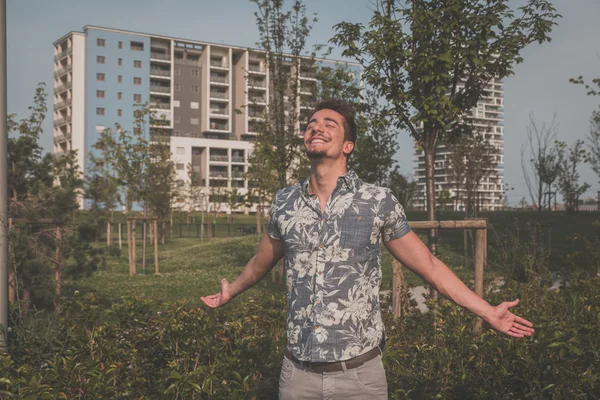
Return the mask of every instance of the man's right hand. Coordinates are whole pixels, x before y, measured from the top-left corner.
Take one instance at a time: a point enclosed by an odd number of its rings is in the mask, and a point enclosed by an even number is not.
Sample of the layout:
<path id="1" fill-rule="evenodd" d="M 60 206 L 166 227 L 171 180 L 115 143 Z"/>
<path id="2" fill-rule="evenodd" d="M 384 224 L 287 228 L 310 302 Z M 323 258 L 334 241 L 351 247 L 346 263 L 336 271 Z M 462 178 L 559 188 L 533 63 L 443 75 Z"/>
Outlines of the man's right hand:
<path id="1" fill-rule="evenodd" d="M 208 307 L 213 308 L 217 308 L 227 303 L 232 297 L 230 290 L 230 283 L 225 279 L 221 279 L 221 292 L 219 293 L 204 297 L 201 297 L 201 299 Z"/>

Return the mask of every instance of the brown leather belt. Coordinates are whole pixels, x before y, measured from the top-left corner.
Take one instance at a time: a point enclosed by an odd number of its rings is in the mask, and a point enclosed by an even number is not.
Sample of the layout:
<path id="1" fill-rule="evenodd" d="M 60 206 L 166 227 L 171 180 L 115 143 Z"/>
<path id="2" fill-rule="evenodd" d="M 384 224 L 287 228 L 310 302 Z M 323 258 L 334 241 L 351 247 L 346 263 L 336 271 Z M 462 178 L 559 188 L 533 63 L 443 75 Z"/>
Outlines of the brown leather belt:
<path id="1" fill-rule="evenodd" d="M 371 360 L 381 353 L 378 346 L 359 356 L 348 360 L 335 362 L 316 362 L 302 361 L 295 358 L 287 348 L 284 355 L 293 362 L 299 368 L 317 373 L 330 372 L 336 372 L 356 368 Z"/>

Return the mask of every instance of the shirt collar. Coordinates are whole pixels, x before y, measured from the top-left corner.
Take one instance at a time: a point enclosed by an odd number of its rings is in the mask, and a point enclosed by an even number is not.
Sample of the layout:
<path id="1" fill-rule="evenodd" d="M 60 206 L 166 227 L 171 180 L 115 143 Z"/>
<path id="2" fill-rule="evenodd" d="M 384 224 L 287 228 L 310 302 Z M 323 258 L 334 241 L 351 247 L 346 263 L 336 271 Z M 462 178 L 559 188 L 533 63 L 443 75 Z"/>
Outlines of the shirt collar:
<path id="1" fill-rule="evenodd" d="M 359 179 L 357 175 L 354 170 L 350 169 L 342 176 L 338 177 L 338 181 L 345 185 L 346 189 L 349 191 L 355 191 Z M 308 190 L 308 186 L 310 178 L 310 176 L 303 181 L 301 183 L 302 195 L 309 196 Z"/>

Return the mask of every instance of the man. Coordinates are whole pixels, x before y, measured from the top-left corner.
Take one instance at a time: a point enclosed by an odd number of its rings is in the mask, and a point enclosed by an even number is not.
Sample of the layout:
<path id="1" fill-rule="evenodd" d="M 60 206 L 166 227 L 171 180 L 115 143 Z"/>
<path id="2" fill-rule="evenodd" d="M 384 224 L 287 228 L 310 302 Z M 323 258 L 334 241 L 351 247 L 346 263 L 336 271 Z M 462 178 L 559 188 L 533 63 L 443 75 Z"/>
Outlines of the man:
<path id="1" fill-rule="evenodd" d="M 533 332 L 531 323 L 511 313 L 508 308 L 517 305 L 518 300 L 492 307 L 460 281 L 448 267 L 435 257 L 409 227 L 402 207 L 388 189 L 362 182 L 352 170 L 347 171 L 347 162 L 356 142 L 355 112 L 349 104 L 340 100 L 326 100 L 317 105 L 304 134 L 306 153 L 311 162 L 310 177 L 302 183 L 282 189 L 277 193 L 271 209 L 267 233 L 262 237 L 256 254 L 233 283 L 222 280 L 220 293 L 201 299 L 210 307 L 219 307 L 260 281 L 279 260 L 284 256 L 287 282 L 287 345 L 280 378 L 280 399 L 387 399 L 387 383 L 381 359 L 381 345 L 384 339 L 384 331 L 379 300 L 379 289 L 381 281 L 381 242 L 404 265 L 419 275 L 443 295 L 487 321 L 494 329 L 515 337 L 530 336 Z"/>

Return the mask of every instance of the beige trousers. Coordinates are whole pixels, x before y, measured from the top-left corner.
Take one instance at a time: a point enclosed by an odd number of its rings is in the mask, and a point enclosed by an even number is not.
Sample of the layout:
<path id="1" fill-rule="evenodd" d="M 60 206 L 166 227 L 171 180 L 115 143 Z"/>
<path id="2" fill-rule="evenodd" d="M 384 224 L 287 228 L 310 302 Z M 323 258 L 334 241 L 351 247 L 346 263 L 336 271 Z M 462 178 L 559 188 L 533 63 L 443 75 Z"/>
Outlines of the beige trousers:
<path id="1" fill-rule="evenodd" d="M 327 373 L 315 373 L 299 368 L 288 358 L 284 357 L 279 383 L 279 400 L 315 400 L 319 399 L 326 400 L 388 400 L 387 382 L 380 354 L 378 356 L 356 368 L 343 371 Z"/>

